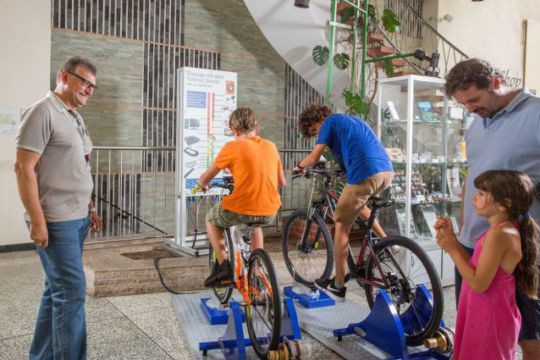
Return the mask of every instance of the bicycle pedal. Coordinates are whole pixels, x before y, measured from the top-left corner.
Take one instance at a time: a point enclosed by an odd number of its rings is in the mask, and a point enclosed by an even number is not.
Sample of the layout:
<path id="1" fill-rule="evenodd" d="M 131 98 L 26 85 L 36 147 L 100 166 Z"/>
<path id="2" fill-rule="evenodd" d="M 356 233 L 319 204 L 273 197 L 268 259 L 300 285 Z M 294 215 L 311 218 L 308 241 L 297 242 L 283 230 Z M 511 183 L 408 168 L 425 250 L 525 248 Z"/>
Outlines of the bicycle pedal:
<path id="1" fill-rule="evenodd" d="M 350 280 L 355 279 L 358 277 L 360 277 L 360 274 L 361 272 L 357 270 L 356 270 L 349 273 L 345 274 L 345 282 L 349 282 Z"/>

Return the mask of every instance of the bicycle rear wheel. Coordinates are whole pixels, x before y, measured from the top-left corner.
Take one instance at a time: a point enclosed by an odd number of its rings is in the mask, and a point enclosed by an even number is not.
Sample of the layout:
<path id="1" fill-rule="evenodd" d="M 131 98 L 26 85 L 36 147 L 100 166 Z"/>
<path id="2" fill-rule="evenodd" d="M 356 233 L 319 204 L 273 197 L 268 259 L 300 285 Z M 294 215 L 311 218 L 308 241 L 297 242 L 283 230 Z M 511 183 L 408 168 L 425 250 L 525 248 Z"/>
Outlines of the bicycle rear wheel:
<path id="1" fill-rule="evenodd" d="M 266 359 L 269 350 L 276 350 L 279 343 L 281 319 L 281 306 L 278 286 L 274 268 L 269 255 L 262 249 L 257 249 L 251 253 L 248 262 L 248 295 L 250 300 L 250 304 L 246 304 L 245 309 L 247 330 L 252 343 L 253 348 L 260 359 Z"/>
<path id="2" fill-rule="evenodd" d="M 313 287 L 315 280 L 320 278 L 329 279 L 333 269 L 333 242 L 329 231 L 324 221 L 317 215 L 309 218 L 306 210 L 302 209 L 294 212 L 290 215 L 284 227 L 281 241 L 282 251 L 287 268 L 295 281 L 306 286 Z"/>
<path id="3" fill-rule="evenodd" d="M 214 287 L 213 291 L 216 297 L 221 304 L 227 304 L 234 290 L 235 286 L 233 282 L 232 284 L 226 287 Z M 230 230 L 226 229 L 224 232 L 225 242 L 226 258 L 228 258 L 231 264 L 231 267 L 234 271 L 234 256 L 231 254 L 234 254 L 234 247 L 231 236 Z M 217 258 L 214 250 L 212 246 L 209 241 L 209 265 L 211 272 L 217 265 Z"/>
<path id="4" fill-rule="evenodd" d="M 391 236 L 381 241 L 374 246 L 374 252 L 377 256 L 378 262 L 373 256 L 369 257 L 367 264 L 366 279 L 380 285 L 376 286 L 364 284 L 368 305 L 372 308 L 378 289 L 385 290 L 394 304 L 399 315 L 404 325 L 407 343 L 410 347 L 422 344 L 423 340 L 433 335 L 439 327 L 442 318 L 443 306 L 443 295 L 440 280 L 433 264 L 424 250 L 413 240 L 400 236 Z M 431 294 L 432 311 L 427 311 L 415 298 L 419 295 L 417 291 L 420 284 L 424 284 Z M 385 281 L 389 286 L 384 285 Z"/>

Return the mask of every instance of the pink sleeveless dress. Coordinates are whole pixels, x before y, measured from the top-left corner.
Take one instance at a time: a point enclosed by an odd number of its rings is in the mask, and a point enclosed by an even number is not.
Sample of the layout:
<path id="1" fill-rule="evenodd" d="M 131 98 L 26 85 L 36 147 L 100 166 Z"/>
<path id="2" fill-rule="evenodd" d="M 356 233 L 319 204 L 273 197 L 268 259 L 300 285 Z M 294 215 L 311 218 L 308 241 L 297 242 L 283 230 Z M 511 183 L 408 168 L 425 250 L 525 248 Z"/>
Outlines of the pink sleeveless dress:
<path id="1" fill-rule="evenodd" d="M 517 307 L 515 297 L 515 279 L 513 275 L 509 275 L 499 266 L 492 282 L 487 290 L 481 294 L 477 293 L 471 289 L 464 279 L 463 281 L 459 301 L 456 326 L 456 334 L 454 352 L 454 358 L 459 360 L 476 359 L 504 360 L 515 359 L 515 354 L 521 322 L 521 315 Z M 476 268 L 481 253 L 483 249 L 483 241 L 486 236 L 487 232 L 477 239 L 473 254 L 469 262 L 472 267 Z"/>

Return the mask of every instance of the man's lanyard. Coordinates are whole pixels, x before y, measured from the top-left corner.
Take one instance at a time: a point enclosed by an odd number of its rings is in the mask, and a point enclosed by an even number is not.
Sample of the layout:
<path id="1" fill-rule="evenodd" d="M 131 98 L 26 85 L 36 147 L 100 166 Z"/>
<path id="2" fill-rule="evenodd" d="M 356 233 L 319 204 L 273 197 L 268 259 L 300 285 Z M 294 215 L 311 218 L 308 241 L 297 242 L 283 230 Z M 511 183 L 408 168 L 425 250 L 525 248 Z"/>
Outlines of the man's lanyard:
<path id="1" fill-rule="evenodd" d="M 70 115 L 69 120 L 74 127 L 77 131 L 79 135 L 82 142 L 84 155 L 87 164 L 89 164 L 91 157 L 91 148 L 89 140 L 89 134 L 87 130 L 80 120 L 76 113 L 71 110 L 67 110 Z"/>

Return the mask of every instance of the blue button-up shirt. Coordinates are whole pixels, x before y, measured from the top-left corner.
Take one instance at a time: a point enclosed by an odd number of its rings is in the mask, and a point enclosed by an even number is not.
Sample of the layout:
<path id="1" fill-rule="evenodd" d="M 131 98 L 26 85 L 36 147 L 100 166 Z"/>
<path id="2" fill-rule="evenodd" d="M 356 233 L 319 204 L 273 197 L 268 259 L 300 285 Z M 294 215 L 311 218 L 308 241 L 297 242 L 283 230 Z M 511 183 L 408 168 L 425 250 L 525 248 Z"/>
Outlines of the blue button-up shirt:
<path id="1" fill-rule="evenodd" d="M 474 179 L 484 171 L 501 169 L 514 170 L 526 173 L 532 178 L 535 183 L 540 182 L 540 99 L 526 90 L 520 90 L 510 103 L 491 118 L 476 118 L 465 134 L 467 149 L 468 172 L 464 200 L 464 221 L 460 238 L 461 243 L 470 248 L 474 247 L 476 239 L 490 227 L 487 218 L 477 215 L 473 207 L 473 195 L 476 190 L 474 186 Z M 529 213 L 540 224 L 540 203 L 536 198 Z"/>

